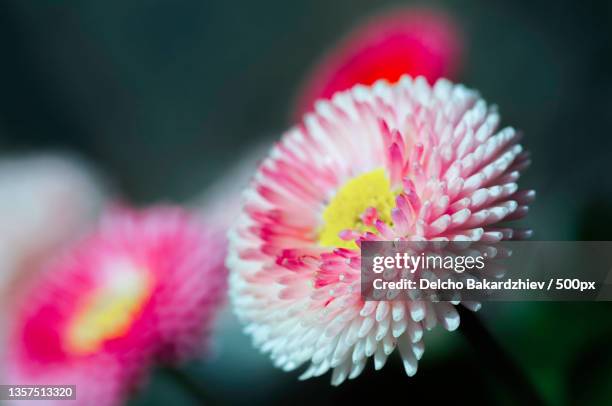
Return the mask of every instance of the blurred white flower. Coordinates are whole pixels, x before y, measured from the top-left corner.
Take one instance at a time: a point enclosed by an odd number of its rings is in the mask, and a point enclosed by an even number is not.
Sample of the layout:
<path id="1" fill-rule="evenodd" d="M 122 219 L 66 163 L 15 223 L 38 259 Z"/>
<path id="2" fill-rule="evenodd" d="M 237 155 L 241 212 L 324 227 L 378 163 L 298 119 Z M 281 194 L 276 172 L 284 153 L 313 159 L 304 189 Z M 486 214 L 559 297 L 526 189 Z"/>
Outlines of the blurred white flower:
<path id="1" fill-rule="evenodd" d="M 105 200 L 105 193 L 100 180 L 85 163 L 74 157 L 61 154 L 30 154 L 32 155 L 3 157 L 0 162 L 0 297 L 6 297 L 13 285 L 37 268 L 36 264 L 62 245 L 81 234 L 96 218 Z"/>
<path id="2" fill-rule="evenodd" d="M 219 232 L 225 235 L 227 230 L 236 219 L 241 211 L 242 193 L 248 186 L 252 176 L 254 175 L 260 163 L 266 156 L 274 141 L 267 139 L 258 143 L 247 152 L 238 157 L 237 162 L 231 166 L 211 185 L 198 197 L 195 200 L 192 206 L 206 218 L 207 223 L 217 228 Z"/>

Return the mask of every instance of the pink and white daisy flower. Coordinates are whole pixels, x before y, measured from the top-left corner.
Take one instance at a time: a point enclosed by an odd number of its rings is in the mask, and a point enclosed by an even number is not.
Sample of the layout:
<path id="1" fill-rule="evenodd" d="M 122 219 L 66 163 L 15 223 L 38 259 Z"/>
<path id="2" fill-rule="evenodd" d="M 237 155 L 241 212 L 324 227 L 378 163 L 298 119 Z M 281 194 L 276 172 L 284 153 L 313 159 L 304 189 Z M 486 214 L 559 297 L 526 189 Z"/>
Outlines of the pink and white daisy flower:
<path id="1" fill-rule="evenodd" d="M 441 79 L 431 87 L 425 79 L 405 76 L 394 86 L 380 80 L 372 87 L 357 86 L 350 90 L 336 94 L 331 101 L 318 101 L 315 113 L 306 115 L 302 123 L 288 131 L 263 162 L 245 193 L 242 212 L 230 235 L 230 247 L 227 263 L 230 270 L 230 295 L 235 310 L 257 347 L 270 354 L 276 366 L 288 371 L 308 365 L 301 378 L 319 376 L 332 369 L 332 383 L 336 385 L 359 375 L 372 356 L 376 370 L 382 368 L 390 354 L 398 347 L 407 375 L 413 375 L 424 351 L 423 332 L 439 324 L 450 331 L 459 326 L 459 316 L 452 303 L 416 301 L 364 301 L 360 294 L 360 240 L 467 240 L 489 242 L 527 237 L 528 232 L 497 224 L 524 216 L 534 192 L 518 190 L 517 179 L 529 161 L 518 140 L 518 133 L 512 128 L 498 129 L 500 118 L 495 108 L 489 105 L 474 91 Z M 463 303 L 475 311 L 478 304 Z"/>
<path id="2" fill-rule="evenodd" d="M 431 83 L 442 77 L 454 78 L 459 69 L 464 47 L 461 32 L 453 18 L 442 11 L 429 8 L 396 8 L 375 16 L 358 26 L 328 52 L 315 66 L 307 77 L 297 98 L 296 119 L 312 109 L 315 101 L 319 99 L 330 99 L 336 92 L 348 89 L 357 84 L 370 85 L 381 78 L 395 83 L 402 75 L 423 76 Z"/>
<path id="3" fill-rule="evenodd" d="M 10 384 L 77 384 L 78 404 L 91 404 L 88 392 L 107 391 L 95 403 L 112 405 L 120 403 L 128 390 L 142 376 L 145 366 L 155 359 L 173 362 L 183 360 L 201 348 L 226 289 L 226 274 L 224 266 L 225 246 L 193 216 L 178 208 L 160 207 L 139 211 L 113 209 L 103 218 L 98 229 L 57 260 L 51 263 L 47 272 L 22 295 L 10 321 L 3 381 Z"/>

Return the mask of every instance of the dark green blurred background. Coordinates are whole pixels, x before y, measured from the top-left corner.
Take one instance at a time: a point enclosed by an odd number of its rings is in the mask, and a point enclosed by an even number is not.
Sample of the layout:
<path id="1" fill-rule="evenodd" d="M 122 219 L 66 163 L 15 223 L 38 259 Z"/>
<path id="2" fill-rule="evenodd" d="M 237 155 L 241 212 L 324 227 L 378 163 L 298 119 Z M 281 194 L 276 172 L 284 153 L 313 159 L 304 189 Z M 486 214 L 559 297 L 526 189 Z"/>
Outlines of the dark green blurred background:
<path id="1" fill-rule="evenodd" d="M 68 149 L 86 156 L 111 178 L 126 197 L 141 204 L 166 199 L 187 201 L 200 193 L 262 140 L 277 138 L 287 125 L 293 97 L 302 78 L 323 51 L 358 21 L 397 2 L 364 0 L 260 1 L 181 1 L 159 0 L 119 2 L 52 0 L 1 0 L 0 23 L 0 148 L 7 152 L 46 149 Z M 566 0 L 455 1 L 434 3 L 454 15 L 465 33 L 467 51 L 459 80 L 481 91 L 487 100 L 498 104 L 505 123 L 525 132 L 524 144 L 532 151 L 534 164 L 522 180 L 522 186 L 536 189 L 539 197 L 527 220 L 539 240 L 611 239 L 612 235 L 612 136 L 612 6 L 609 1 L 585 2 Z M 406 401 L 478 401 L 514 404 L 513 388 L 495 374 L 495 359 L 487 359 L 458 332 L 426 336 L 428 347 L 416 378 L 406 379 L 398 361 L 375 374 L 369 368 L 364 376 L 337 389 L 329 387 L 328 377 L 298 383 L 296 375 L 274 371 L 266 357 L 257 355 L 228 314 L 221 320 L 213 359 L 186 369 L 218 403 L 278 402 L 327 403 L 354 400 L 391 401 L 393 394 Z M 612 355 L 607 346 L 612 338 L 611 306 L 607 304 L 517 304 L 487 304 L 481 314 L 487 326 L 550 404 L 612 404 Z M 160 371 L 134 404 L 195 403 L 175 380 Z"/>

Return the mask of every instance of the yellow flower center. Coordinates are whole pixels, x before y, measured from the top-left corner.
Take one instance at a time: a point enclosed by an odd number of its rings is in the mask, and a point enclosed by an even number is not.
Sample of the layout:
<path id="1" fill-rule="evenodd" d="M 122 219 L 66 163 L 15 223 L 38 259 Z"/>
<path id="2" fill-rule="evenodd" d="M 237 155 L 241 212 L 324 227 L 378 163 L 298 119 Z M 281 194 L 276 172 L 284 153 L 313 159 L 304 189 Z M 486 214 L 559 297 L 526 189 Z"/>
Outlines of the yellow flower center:
<path id="1" fill-rule="evenodd" d="M 348 229 L 360 232 L 375 231 L 374 227 L 365 225 L 361 217 L 367 208 L 372 207 L 376 209 L 380 220 L 388 224 L 392 224 L 391 211 L 395 204 L 395 198 L 396 194 L 392 191 L 390 181 L 384 169 L 380 168 L 363 174 L 348 181 L 340 188 L 323 212 L 323 224 L 319 233 L 319 244 L 326 247 L 334 247 L 355 248 L 355 242 L 342 240 L 339 236 L 340 231 Z"/>
<path id="2" fill-rule="evenodd" d="M 128 262 L 112 263 L 108 270 L 108 277 L 101 287 L 97 288 L 88 296 L 68 327 L 67 338 L 67 348 L 69 352 L 79 355 L 90 354 L 100 350 L 105 341 L 123 336 L 127 332 L 149 297 L 151 293 L 152 283 L 151 278 L 146 270 L 139 268 Z"/>

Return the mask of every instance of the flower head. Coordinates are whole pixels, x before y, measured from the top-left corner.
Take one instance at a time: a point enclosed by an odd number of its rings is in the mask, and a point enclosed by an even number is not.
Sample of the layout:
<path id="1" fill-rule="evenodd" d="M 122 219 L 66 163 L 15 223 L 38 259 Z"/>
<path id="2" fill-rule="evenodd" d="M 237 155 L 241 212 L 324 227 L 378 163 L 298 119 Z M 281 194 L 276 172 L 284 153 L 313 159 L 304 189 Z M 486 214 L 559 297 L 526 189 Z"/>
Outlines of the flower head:
<path id="1" fill-rule="evenodd" d="M 193 354 L 202 344 L 225 290 L 224 246 L 193 217 L 180 209 L 169 207 L 160 207 L 141 211 L 114 209 L 103 218 L 98 229 L 49 266 L 48 271 L 25 292 L 10 322 L 4 380 L 10 383 L 73 383 L 72 377 L 79 377 L 79 392 L 85 392 L 89 387 L 106 386 L 116 395 L 108 397 L 108 404 L 115 404 L 143 372 L 143 367 L 155 359 L 178 361 Z"/>
<path id="2" fill-rule="evenodd" d="M 431 83 L 442 77 L 454 78 L 458 70 L 463 49 L 460 31 L 451 17 L 435 9 L 419 8 L 397 8 L 374 17 L 351 32 L 325 55 L 308 76 L 298 97 L 296 118 L 311 110 L 315 101 L 322 98 L 329 99 L 337 92 L 348 89 L 357 84 L 370 85 L 381 78 L 392 82 L 397 81 L 402 75 L 423 76 Z"/>
<path id="3" fill-rule="evenodd" d="M 525 237 L 528 233 L 497 224 L 524 216 L 534 192 L 519 190 L 516 182 L 522 169 L 528 164 L 528 157 L 518 143 L 518 135 L 511 127 L 498 130 L 499 116 L 475 91 L 440 79 L 432 88 L 422 76 L 414 80 L 405 75 L 396 85 L 378 81 L 373 87 L 358 86 L 317 104 L 315 113 L 306 115 L 303 123 L 289 130 L 262 163 L 245 195 L 243 210 L 230 236 L 230 249 L 227 263 L 230 270 L 230 294 L 236 313 L 247 326 L 256 346 L 269 353 L 278 367 L 291 371 L 308 363 L 302 378 L 318 376 L 333 368 L 332 383 L 338 384 L 361 373 L 369 357 L 373 357 L 376 370 L 381 368 L 390 354 L 398 348 L 408 375 L 413 375 L 424 351 L 423 331 L 440 324 L 450 331 L 458 327 L 459 317 L 452 303 L 417 301 L 364 301 L 360 294 L 360 242 L 366 240 L 466 240 L 488 242 Z M 463 303 L 474 310 L 477 304 Z"/>

